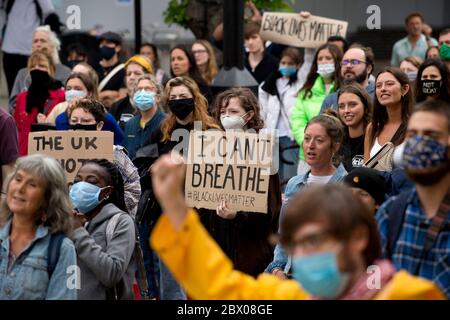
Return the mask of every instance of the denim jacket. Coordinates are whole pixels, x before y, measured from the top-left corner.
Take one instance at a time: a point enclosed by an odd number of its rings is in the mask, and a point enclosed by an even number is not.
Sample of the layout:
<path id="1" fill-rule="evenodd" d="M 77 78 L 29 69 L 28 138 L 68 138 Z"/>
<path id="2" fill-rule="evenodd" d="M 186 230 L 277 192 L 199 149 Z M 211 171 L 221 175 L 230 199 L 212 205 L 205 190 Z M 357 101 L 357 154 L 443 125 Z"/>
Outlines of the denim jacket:
<path id="1" fill-rule="evenodd" d="M 285 207 L 290 199 L 306 187 L 310 172 L 309 170 L 306 174 L 302 175 L 298 175 L 291 178 L 288 183 L 285 190 L 285 197 L 282 206 L 280 214 L 280 223 L 284 213 Z M 290 257 L 288 257 L 286 253 L 278 242 L 274 251 L 274 257 L 272 262 L 268 266 L 265 271 L 266 272 L 270 273 L 276 268 L 283 270 L 286 274 L 290 270 L 291 264 Z M 338 183 L 342 181 L 347 174 L 347 172 L 344 167 L 342 163 L 341 163 L 332 177 L 328 183 Z"/>
<path id="2" fill-rule="evenodd" d="M 29 246 L 17 257 L 12 266 L 8 269 L 8 257 L 10 250 L 10 241 L 9 237 L 11 225 L 11 220 L 2 227 L 0 227 L 0 300 L 77 300 L 76 281 L 70 289 L 71 278 L 77 275 L 68 267 L 77 265 L 75 248 L 72 242 L 69 238 L 64 238 L 61 246 L 59 259 L 51 278 L 49 280 L 47 269 L 47 254 L 50 235 L 47 228 L 41 225 L 37 228 L 35 237 Z"/>

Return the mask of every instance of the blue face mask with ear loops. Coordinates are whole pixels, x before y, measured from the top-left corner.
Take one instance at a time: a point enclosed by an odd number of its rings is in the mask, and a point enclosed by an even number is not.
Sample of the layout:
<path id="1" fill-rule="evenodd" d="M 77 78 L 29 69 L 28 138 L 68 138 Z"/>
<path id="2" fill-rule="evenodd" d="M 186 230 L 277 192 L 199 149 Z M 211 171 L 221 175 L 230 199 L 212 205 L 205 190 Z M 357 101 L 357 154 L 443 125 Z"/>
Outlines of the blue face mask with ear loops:
<path id="1" fill-rule="evenodd" d="M 289 77 L 296 73 L 298 69 L 292 66 L 280 66 L 279 68 L 279 72 L 285 77 Z"/>
<path id="2" fill-rule="evenodd" d="M 343 273 L 338 269 L 337 254 L 333 252 L 326 252 L 323 253 L 300 257 L 293 259 L 292 270 L 293 268 L 293 278 L 299 282 L 304 289 L 314 297 L 325 299 L 335 299 L 339 297 L 347 287 L 351 276 L 347 273 Z"/>
<path id="3" fill-rule="evenodd" d="M 98 207 L 106 198 L 101 200 L 99 199 L 101 191 L 108 187 L 101 188 L 95 185 L 82 181 L 74 184 L 71 188 L 69 194 L 72 203 L 77 210 L 82 214 L 88 213 Z"/>

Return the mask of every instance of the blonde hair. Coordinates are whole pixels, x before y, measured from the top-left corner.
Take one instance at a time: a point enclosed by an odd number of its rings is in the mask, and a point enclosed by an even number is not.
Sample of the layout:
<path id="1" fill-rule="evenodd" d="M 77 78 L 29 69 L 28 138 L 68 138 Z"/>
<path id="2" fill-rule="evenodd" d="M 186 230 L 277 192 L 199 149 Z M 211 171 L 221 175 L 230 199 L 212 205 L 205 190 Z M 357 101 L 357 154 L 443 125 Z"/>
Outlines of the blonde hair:
<path id="1" fill-rule="evenodd" d="M 48 65 L 48 72 L 50 76 L 54 78 L 55 76 L 56 68 L 53 59 L 50 54 L 44 51 L 36 51 L 29 57 L 27 65 L 28 71 L 30 72 L 32 68 L 41 62 L 45 61 Z"/>
<path id="2" fill-rule="evenodd" d="M 186 86 L 193 96 L 195 106 L 193 113 L 194 118 L 192 122 L 201 121 L 202 125 L 202 130 L 215 129 L 220 129 L 213 118 L 208 113 L 208 104 L 206 98 L 201 94 L 198 86 L 195 81 L 188 77 L 176 77 L 170 80 L 169 80 L 164 89 L 164 101 L 168 102 L 169 100 L 171 89 L 180 86 Z M 176 117 L 172 112 L 163 122 L 161 125 L 161 129 L 163 136 L 161 142 L 165 142 L 170 141 L 170 137 L 176 126 Z"/>
<path id="3" fill-rule="evenodd" d="M 207 65 L 203 68 L 202 69 L 199 65 L 199 70 L 203 78 L 207 83 L 208 85 L 212 84 L 213 79 L 214 80 L 218 73 L 218 67 L 217 65 L 215 53 L 213 48 L 210 43 L 206 40 L 197 40 L 192 44 L 199 44 L 203 46 L 206 50 L 208 54 L 209 58 L 208 57 Z"/>

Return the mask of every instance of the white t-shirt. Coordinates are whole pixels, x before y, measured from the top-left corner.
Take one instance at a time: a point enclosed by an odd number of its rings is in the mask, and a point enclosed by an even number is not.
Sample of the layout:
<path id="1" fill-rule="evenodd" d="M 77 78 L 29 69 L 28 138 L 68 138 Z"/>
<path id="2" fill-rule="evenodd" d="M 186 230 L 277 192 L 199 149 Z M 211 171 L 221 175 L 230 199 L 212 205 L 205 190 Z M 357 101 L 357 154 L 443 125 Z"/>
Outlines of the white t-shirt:
<path id="1" fill-rule="evenodd" d="M 307 180 L 307 184 L 315 184 L 324 185 L 328 183 L 331 179 L 333 176 L 334 175 L 324 176 L 317 176 L 313 175 L 310 173 Z"/>
<path id="2" fill-rule="evenodd" d="M 10 11 L 2 45 L 2 51 L 11 54 L 31 55 L 33 33 L 40 24 L 39 16 L 38 17 L 34 0 L 16 0 Z M 43 18 L 44 18 L 50 13 L 55 11 L 53 4 L 51 0 L 37 0 L 42 10 Z"/>
<path id="3" fill-rule="evenodd" d="M 287 116 L 286 111 L 284 111 L 280 110 L 280 112 L 277 123 L 278 137 L 288 136 L 289 138 L 290 134 L 290 128 L 283 119 Z M 283 78 L 285 77 L 280 77 L 276 82 L 277 89 L 280 95 L 280 101 L 283 101 L 283 97 L 286 92 L 288 88 L 289 79 Z M 280 109 L 282 107 L 281 103 L 280 105 Z"/>

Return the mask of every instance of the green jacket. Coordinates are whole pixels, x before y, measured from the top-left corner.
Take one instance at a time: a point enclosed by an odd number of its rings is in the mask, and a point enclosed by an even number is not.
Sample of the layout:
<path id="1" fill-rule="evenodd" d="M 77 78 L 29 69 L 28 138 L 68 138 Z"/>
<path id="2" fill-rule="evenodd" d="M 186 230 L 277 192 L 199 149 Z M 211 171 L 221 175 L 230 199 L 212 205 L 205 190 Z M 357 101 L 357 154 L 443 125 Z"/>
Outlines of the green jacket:
<path id="1" fill-rule="evenodd" d="M 295 106 L 292 110 L 291 119 L 291 126 L 294 138 L 300 147 L 299 155 L 300 159 L 304 159 L 303 151 L 301 146 L 304 138 L 304 133 L 306 126 L 311 119 L 319 114 L 323 101 L 329 93 L 334 91 L 334 80 L 332 83 L 328 92 L 325 91 L 325 87 L 322 76 L 318 76 L 311 90 L 313 96 L 304 98 L 304 90 L 300 91 L 297 97 Z"/>

